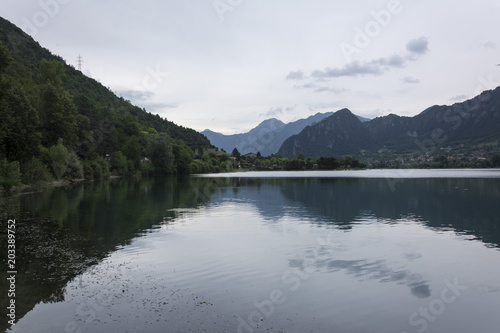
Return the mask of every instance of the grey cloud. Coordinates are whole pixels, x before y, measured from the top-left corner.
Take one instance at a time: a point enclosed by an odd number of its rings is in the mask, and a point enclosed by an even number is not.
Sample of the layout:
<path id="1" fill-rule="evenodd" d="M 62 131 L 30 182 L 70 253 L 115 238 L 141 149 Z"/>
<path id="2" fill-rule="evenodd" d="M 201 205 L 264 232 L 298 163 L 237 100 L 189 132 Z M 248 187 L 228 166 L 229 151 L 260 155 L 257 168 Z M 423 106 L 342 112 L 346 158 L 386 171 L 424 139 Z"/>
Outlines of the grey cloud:
<path id="1" fill-rule="evenodd" d="M 404 83 L 412 84 L 416 84 L 420 82 L 420 80 L 411 76 L 407 76 L 405 77 L 400 80 Z"/>
<path id="2" fill-rule="evenodd" d="M 337 93 L 341 93 L 346 91 L 346 89 L 340 89 L 324 86 L 320 86 L 314 83 L 305 83 L 307 84 L 298 85 L 294 85 L 294 88 L 305 89 L 314 89 L 314 92 L 319 93 L 326 92 Z M 324 81 L 328 81 L 326 80 L 321 80 Z"/>
<path id="3" fill-rule="evenodd" d="M 117 93 L 125 99 L 137 102 L 145 101 L 149 99 L 154 96 L 154 93 L 149 91 L 129 90 L 122 90 L 124 91 L 120 91 Z"/>
<path id="4" fill-rule="evenodd" d="M 424 37 L 408 41 L 406 48 L 411 54 L 404 56 L 399 54 L 395 54 L 391 56 L 375 59 L 368 62 L 353 61 L 340 68 L 330 68 L 328 67 L 322 70 L 316 70 L 311 73 L 311 77 L 318 79 L 328 79 L 346 76 L 349 77 L 369 75 L 373 75 L 376 76 L 381 75 L 392 68 L 402 68 L 410 61 L 415 61 L 417 57 L 426 53 L 428 49 L 428 40 Z"/>
<path id="5" fill-rule="evenodd" d="M 312 83 L 305 83 L 307 84 L 298 85 L 294 85 L 294 88 L 307 89 L 316 88 L 317 86 L 316 84 Z"/>
<path id="6" fill-rule="evenodd" d="M 488 42 L 484 44 L 483 43 L 483 47 L 486 49 L 497 49 L 497 44 L 493 42 Z"/>
<path id="7" fill-rule="evenodd" d="M 346 89 L 338 89 L 329 87 L 321 86 L 323 87 L 319 87 L 313 91 L 319 93 L 325 92 L 336 93 L 341 93 L 346 91 Z"/>
<path id="8" fill-rule="evenodd" d="M 323 70 L 317 70 L 313 71 L 311 75 L 316 78 L 332 78 L 346 76 L 371 75 L 382 75 L 383 71 L 380 66 L 376 61 L 372 61 L 368 63 L 362 63 L 358 61 L 354 61 L 341 68 L 326 68 Z"/>
<path id="9" fill-rule="evenodd" d="M 405 58 L 399 55 L 394 55 L 387 58 L 382 58 L 372 61 L 373 63 L 378 64 L 383 66 L 396 67 L 403 67 L 405 64 Z"/>
<path id="10" fill-rule="evenodd" d="M 263 113 L 262 112 L 259 116 L 273 117 L 283 113 L 283 108 L 281 107 L 271 107 L 267 112 Z"/>
<path id="11" fill-rule="evenodd" d="M 300 80 L 304 79 L 304 72 L 301 70 L 297 70 L 299 71 L 293 71 L 289 73 L 286 77 L 287 80 Z"/>
<path id="12" fill-rule="evenodd" d="M 311 73 L 312 77 L 319 78 L 332 78 L 346 76 L 380 75 L 386 71 L 393 67 L 404 67 L 408 59 L 398 55 L 393 55 L 386 58 L 381 58 L 370 61 L 371 62 L 362 63 L 358 61 L 354 61 L 341 68 L 326 68 L 323 70 L 316 70 Z"/>
<path id="13" fill-rule="evenodd" d="M 468 96 L 464 94 L 462 94 L 451 98 L 450 101 L 452 101 L 457 102 L 462 101 L 468 98 Z"/>
<path id="14" fill-rule="evenodd" d="M 428 39 L 424 37 L 419 37 L 421 38 L 414 39 L 408 42 L 406 46 L 406 49 L 413 54 L 421 55 L 426 53 L 428 50 Z"/>
<path id="15" fill-rule="evenodd" d="M 266 112 L 259 114 L 259 116 L 272 117 L 273 117 L 277 116 L 286 112 L 289 112 L 295 109 L 296 107 L 296 105 L 292 106 L 282 107 L 272 107 Z"/>

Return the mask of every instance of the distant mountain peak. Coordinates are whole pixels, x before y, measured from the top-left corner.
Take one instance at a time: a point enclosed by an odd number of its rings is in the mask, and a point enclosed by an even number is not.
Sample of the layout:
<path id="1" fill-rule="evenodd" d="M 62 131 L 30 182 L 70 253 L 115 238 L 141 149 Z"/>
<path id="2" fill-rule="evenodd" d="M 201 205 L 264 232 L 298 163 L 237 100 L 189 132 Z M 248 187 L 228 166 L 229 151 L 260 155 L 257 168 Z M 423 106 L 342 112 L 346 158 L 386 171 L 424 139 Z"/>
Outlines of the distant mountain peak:
<path id="1" fill-rule="evenodd" d="M 449 106 L 433 106 L 426 109 L 416 116 L 410 117 L 391 114 L 363 122 L 353 120 L 357 117 L 348 109 L 342 109 L 318 123 L 307 128 L 286 140 L 278 152 L 285 157 L 296 157 L 298 153 L 303 153 L 309 157 L 351 155 L 355 157 L 368 157 L 376 161 L 389 158 L 395 159 L 402 155 L 424 158 L 432 154 L 449 154 L 456 147 L 455 158 L 461 159 L 466 157 L 465 152 L 480 157 L 495 148 L 484 147 L 498 147 L 500 140 L 500 86 L 494 90 L 486 91 L 467 101 Z"/>

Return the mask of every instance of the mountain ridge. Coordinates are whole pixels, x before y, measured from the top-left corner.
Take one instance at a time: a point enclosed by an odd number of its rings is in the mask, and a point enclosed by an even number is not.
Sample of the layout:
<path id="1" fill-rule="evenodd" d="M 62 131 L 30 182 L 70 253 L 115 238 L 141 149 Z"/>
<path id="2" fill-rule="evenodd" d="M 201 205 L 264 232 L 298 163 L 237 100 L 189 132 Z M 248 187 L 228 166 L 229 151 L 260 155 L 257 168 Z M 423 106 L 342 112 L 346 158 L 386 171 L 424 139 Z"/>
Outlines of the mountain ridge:
<path id="1" fill-rule="evenodd" d="M 299 119 L 293 122 L 285 123 L 276 118 L 270 118 L 263 121 L 258 125 L 247 132 L 229 135 L 224 134 L 206 129 L 200 133 L 207 137 L 213 145 L 223 149 L 229 153 L 236 147 L 241 154 L 260 152 L 264 156 L 268 156 L 277 153 L 283 142 L 292 135 L 297 134 L 306 127 L 317 123 L 334 114 L 330 112 L 321 113 L 319 112 L 306 118 Z M 370 119 L 357 116 L 360 121 L 366 121 Z"/>
<path id="2" fill-rule="evenodd" d="M 434 105 L 412 117 L 401 116 L 393 114 L 376 118 L 364 123 L 356 122 L 354 114 L 348 109 L 342 109 L 315 125 L 307 127 L 302 131 L 284 141 L 278 152 L 282 156 L 292 158 L 302 153 L 309 157 L 349 155 L 357 158 L 374 159 L 394 159 L 401 155 L 417 155 L 421 158 L 426 155 L 441 153 L 442 148 L 449 154 L 465 157 L 467 151 L 476 149 L 477 156 L 481 157 L 485 154 L 489 155 L 500 150 L 500 86 L 492 90 L 488 90 L 466 101 L 449 105 Z"/>

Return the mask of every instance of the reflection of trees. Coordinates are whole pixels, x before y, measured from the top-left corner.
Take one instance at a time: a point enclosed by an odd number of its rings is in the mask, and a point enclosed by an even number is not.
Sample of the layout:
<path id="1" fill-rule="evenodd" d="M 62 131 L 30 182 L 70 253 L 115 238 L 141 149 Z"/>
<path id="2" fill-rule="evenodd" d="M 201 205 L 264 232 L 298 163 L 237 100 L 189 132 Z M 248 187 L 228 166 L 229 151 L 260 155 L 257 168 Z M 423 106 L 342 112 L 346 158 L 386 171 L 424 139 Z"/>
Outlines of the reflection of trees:
<path id="1" fill-rule="evenodd" d="M 329 178 L 224 178 L 218 179 L 202 178 L 211 182 L 204 186 L 222 188 L 218 196 L 228 196 L 227 190 L 233 190 L 232 197 L 254 204 L 265 219 L 272 222 L 286 214 L 300 218 L 307 218 L 321 225 L 332 225 L 346 229 L 354 228 L 356 221 L 363 220 L 367 215 L 387 222 L 400 220 L 402 217 L 411 216 L 424 222 L 429 228 L 446 229 L 453 228 L 456 232 L 472 235 L 489 244 L 500 247 L 500 179 L 379 179 Z M 211 196 L 210 201 L 217 201 L 220 197 Z"/>
<path id="2" fill-rule="evenodd" d="M 427 226 L 433 228 L 452 228 L 457 232 L 473 235 L 484 242 L 500 246 L 500 179 L 405 179 L 397 183 L 393 192 L 385 179 L 312 179 L 289 180 L 281 188 L 283 199 L 288 206 L 298 202 L 317 216 L 320 223 L 332 223 L 346 227 L 352 227 L 354 222 L 367 213 L 380 219 L 395 221 L 405 216 L 413 215 L 424 221 Z"/>
<path id="3" fill-rule="evenodd" d="M 49 189 L 36 193 L 30 193 L 4 199 L 0 201 L 1 215 L 0 227 L 5 231 L 8 218 L 16 218 L 17 235 L 16 242 L 17 253 L 16 310 L 17 319 L 21 318 L 39 302 L 59 302 L 64 300 L 64 292 L 66 284 L 91 266 L 97 263 L 120 245 L 128 244 L 132 239 L 162 223 L 176 219 L 172 209 L 179 207 L 199 207 L 205 204 L 216 190 L 219 184 L 204 178 L 132 178 L 81 183 L 70 186 Z M 8 290 L 5 277 L 0 283 L 1 290 Z M 6 240 L 3 236 L 0 240 L 0 246 L 6 250 Z M 2 298 L 0 306 L 6 308 L 8 299 Z M 6 256 L 2 256 L 2 261 L 6 266 Z M 1 326 L 0 330 L 5 330 L 7 326 Z"/>

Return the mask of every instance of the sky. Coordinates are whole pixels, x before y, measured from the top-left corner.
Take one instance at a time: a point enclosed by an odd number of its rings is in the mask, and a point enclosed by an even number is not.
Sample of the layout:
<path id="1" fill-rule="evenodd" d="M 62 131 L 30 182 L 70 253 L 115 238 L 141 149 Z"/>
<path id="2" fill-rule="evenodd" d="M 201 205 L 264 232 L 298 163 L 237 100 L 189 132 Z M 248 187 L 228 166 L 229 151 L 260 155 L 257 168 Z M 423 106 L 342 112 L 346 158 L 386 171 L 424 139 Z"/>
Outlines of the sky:
<path id="1" fill-rule="evenodd" d="M 288 123 L 314 114 L 348 108 L 357 115 L 372 118 L 392 113 L 402 116 L 413 116 L 433 105 L 449 105 L 473 97 L 482 91 L 500 86 L 500 2 L 496 0 L 459 1 L 455 0 L 355 0 L 141 0 L 1 0 L 0 15 L 21 28 L 52 53 L 62 56 L 68 64 L 78 67 L 78 56 L 82 59 L 82 72 L 133 103 L 180 125 L 200 131 L 207 129 L 226 134 L 246 132 L 267 118 L 276 118 Z"/>

